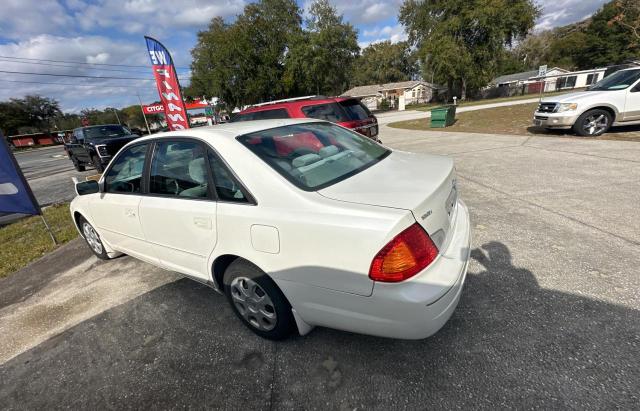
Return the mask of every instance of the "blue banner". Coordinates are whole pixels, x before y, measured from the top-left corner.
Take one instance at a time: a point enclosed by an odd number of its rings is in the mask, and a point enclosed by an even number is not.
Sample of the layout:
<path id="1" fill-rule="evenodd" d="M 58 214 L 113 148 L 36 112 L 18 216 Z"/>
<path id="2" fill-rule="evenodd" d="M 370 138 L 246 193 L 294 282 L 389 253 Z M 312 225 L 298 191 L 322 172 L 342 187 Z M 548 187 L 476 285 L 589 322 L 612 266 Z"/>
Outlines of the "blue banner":
<path id="1" fill-rule="evenodd" d="M 40 208 L 16 160 L 11 151 L 5 138 L 0 131 L 0 212 L 28 214 L 41 214 Z"/>

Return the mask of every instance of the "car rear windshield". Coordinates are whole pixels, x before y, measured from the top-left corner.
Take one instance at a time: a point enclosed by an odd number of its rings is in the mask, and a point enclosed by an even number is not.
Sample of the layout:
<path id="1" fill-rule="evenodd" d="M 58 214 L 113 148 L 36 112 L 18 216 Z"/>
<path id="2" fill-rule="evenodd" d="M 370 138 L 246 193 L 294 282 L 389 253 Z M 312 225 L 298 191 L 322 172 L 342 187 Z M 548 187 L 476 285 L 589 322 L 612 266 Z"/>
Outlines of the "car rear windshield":
<path id="1" fill-rule="evenodd" d="M 302 111 L 306 117 L 316 119 L 328 121 L 336 123 L 341 122 L 349 121 L 350 119 L 345 111 L 336 103 L 322 103 L 320 104 L 315 104 L 302 107 Z"/>
<path id="2" fill-rule="evenodd" d="M 306 191 L 315 191 L 336 183 L 356 174 L 380 161 L 391 152 L 386 148 L 361 135 L 329 123 L 307 123 L 285 126 L 256 132 L 238 137 L 239 141 L 278 172 L 298 187 Z"/>
<path id="3" fill-rule="evenodd" d="M 130 136 L 131 132 L 126 128 L 122 126 L 116 125 L 106 125 L 102 126 L 97 126 L 85 128 L 83 131 L 85 138 L 90 139 L 95 139 L 114 138 L 119 137 Z"/>
<path id="4" fill-rule="evenodd" d="M 352 120 L 364 120 L 369 118 L 371 114 L 369 110 L 359 101 L 354 99 L 350 99 L 348 100 L 344 100 L 339 103 L 346 113 L 348 117 Z"/>
<path id="5" fill-rule="evenodd" d="M 622 70 L 612 74 L 590 87 L 586 90 L 593 91 L 619 90 L 628 88 L 640 78 L 640 70 Z"/>

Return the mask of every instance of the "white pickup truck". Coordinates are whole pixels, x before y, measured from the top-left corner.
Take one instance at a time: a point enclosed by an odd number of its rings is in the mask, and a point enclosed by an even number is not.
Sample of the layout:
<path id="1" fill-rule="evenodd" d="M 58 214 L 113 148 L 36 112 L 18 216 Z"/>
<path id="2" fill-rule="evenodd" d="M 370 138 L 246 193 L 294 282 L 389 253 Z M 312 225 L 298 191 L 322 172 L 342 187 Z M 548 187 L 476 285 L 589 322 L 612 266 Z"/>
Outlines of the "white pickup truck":
<path id="1" fill-rule="evenodd" d="M 567 129 L 572 128 L 574 132 L 582 136 L 598 136 L 604 133 L 612 126 L 640 124 L 640 67 L 635 67 L 618 71 L 586 89 L 585 91 L 566 94 L 542 99 L 534 115 L 533 122 L 535 126 L 551 129 Z"/>

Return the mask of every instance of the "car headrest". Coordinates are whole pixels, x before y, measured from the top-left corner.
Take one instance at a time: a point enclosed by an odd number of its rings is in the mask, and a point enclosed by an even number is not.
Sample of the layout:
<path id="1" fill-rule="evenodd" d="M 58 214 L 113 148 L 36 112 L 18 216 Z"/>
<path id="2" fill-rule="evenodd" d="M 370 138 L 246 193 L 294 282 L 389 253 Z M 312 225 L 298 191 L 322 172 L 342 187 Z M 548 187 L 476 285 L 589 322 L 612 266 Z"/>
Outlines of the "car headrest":
<path id="1" fill-rule="evenodd" d="M 192 180 L 201 184 L 206 183 L 206 176 L 205 161 L 204 156 L 193 160 L 189 162 L 189 175 Z"/>
<path id="2" fill-rule="evenodd" d="M 305 166 L 321 160 L 321 158 L 318 154 L 310 153 L 298 157 L 293 160 L 292 163 L 292 167 L 297 168 Z"/>
<path id="3" fill-rule="evenodd" d="M 334 145 L 324 147 L 319 151 L 319 155 L 323 158 L 329 157 L 334 155 L 338 153 L 339 149 Z"/>

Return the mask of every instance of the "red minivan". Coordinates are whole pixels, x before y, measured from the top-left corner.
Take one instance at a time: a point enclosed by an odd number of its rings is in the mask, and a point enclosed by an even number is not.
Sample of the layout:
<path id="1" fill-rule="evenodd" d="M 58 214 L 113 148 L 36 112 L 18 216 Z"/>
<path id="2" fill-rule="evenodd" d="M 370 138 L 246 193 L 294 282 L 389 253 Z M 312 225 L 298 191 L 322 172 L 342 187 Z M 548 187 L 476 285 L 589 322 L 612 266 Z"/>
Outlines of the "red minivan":
<path id="1" fill-rule="evenodd" d="M 288 118 L 311 118 L 329 121 L 358 132 L 379 142 L 378 135 L 378 125 L 376 117 L 357 99 L 349 97 L 333 97 L 307 96 L 263 103 L 252 106 L 232 116 L 232 122 L 243 121 Z"/>

